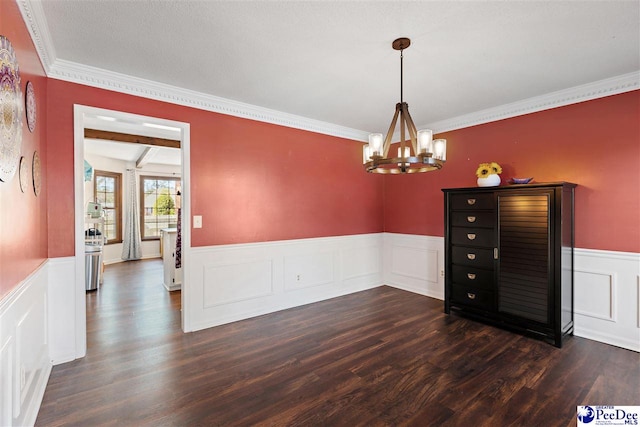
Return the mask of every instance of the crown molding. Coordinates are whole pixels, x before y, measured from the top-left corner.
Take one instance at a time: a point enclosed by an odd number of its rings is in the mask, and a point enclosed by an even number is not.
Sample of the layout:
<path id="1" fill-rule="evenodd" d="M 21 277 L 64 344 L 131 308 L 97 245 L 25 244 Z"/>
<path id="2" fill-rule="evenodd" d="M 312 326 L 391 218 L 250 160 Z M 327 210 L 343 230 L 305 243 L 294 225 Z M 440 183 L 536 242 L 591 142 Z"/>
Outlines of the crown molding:
<path id="1" fill-rule="evenodd" d="M 106 70 L 58 59 L 52 65 L 48 76 L 52 78 L 156 100 L 238 117 L 344 138 L 360 141 L 365 141 L 369 137 L 367 132 L 278 111 L 186 89 Z"/>
<path id="2" fill-rule="evenodd" d="M 166 102 L 283 126 L 360 141 L 368 141 L 368 132 L 345 127 L 215 96 L 84 65 L 63 60 L 56 60 L 50 68 L 48 77 Z M 640 89 L 640 71 L 622 75 L 483 110 L 419 127 L 431 129 L 436 133 L 455 130 L 568 105 Z M 400 140 L 399 131 L 394 136 L 394 140 Z"/>
<path id="3" fill-rule="evenodd" d="M 632 91 L 640 89 L 640 70 L 626 74 L 542 95 L 511 103 L 432 123 L 421 128 L 431 129 L 436 133 L 454 130 L 505 119 L 568 105 Z"/>
<path id="4" fill-rule="evenodd" d="M 49 76 L 51 64 L 55 61 L 56 57 L 55 49 L 50 34 L 42 5 L 40 1 L 22 0 L 18 0 L 17 4 L 21 13 L 37 52 L 46 75 Z"/>
<path id="5" fill-rule="evenodd" d="M 64 60 L 57 58 L 40 0 L 16 0 L 46 73 L 48 77 L 180 105 L 313 132 L 360 141 L 368 141 L 368 132 L 345 127 L 236 101 L 109 71 Z M 558 91 L 428 124 L 419 128 L 431 128 L 436 133 L 455 130 L 532 113 L 640 89 L 640 71 L 635 71 L 630 73 L 571 88 Z M 399 132 L 393 138 L 399 141 Z"/>

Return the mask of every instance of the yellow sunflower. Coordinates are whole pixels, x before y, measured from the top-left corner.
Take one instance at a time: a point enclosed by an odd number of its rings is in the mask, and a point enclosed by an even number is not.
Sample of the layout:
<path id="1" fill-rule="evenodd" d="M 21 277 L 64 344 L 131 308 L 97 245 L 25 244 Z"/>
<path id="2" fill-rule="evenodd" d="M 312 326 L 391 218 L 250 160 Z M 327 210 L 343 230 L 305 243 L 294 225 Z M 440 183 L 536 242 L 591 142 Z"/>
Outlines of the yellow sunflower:
<path id="1" fill-rule="evenodd" d="M 478 178 L 485 178 L 490 175 L 494 174 L 498 174 L 502 173 L 502 168 L 498 163 L 494 162 L 488 163 L 481 163 L 477 169 L 476 174 Z"/>

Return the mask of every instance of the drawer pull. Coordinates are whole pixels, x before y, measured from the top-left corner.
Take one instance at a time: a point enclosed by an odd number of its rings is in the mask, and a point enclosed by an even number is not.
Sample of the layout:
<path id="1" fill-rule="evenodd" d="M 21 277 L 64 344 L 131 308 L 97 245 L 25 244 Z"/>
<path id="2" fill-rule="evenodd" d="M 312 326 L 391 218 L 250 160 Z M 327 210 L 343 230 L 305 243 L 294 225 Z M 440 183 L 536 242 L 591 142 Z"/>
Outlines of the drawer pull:
<path id="1" fill-rule="evenodd" d="M 494 259 L 498 260 L 497 259 L 499 258 L 498 253 L 498 248 L 494 248 Z"/>
<path id="2" fill-rule="evenodd" d="M 476 254 L 472 253 L 467 253 L 467 258 L 470 260 L 475 260 L 476 256 Z"/>
<path id="3" fill-rule="evenodd" d="M 468 233 L 467 236 L 469 240 L 475 240 L 476 236 L 476 234 L 474 233 Z"/>
<path id="4" fill-rule="evenodd" d="M 476 298 L 476 294 L 472 293 L 467 293 L 468 298 L 472 300 L 474 300 Z"/>
<path id="5" fill-rule="evenodd" d="M 470 223 L 474 223 L 476 221 L 476 217 L 474 216 L 467 216 L 467 221 Z"/>
<path id="6" fill-rule="evenodd" d="M 468 206 L 469 205 L 474 205 L 476 203 L 476 199 L 467 199 Z"/>
<path id="7" fill-rule="evenodd" d="M 472 273 L 467 273 L 467 275 L 468 279 L 473 280 L 475 280 L 476 276 L 476 274 Z"/>

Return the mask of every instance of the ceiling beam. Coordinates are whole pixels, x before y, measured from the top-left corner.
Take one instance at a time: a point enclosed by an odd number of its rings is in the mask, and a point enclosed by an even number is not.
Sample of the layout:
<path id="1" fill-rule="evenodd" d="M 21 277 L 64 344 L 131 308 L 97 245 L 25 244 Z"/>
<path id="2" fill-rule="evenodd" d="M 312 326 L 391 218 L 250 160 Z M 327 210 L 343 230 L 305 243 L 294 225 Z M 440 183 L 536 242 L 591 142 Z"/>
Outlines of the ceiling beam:
<path id="1" fill-rule="evenodd" d="M 139 157 L 136 161 L 136 168 L 141 168 L 145 165 L 146 165 L 157 149 L 153 147 L 146 147 L 142 154 Z"/>
<path id="2" fill-rule="evenodd" d="M 122 133 L 85 128 L 84 133 L 85 138 L 132 143 L 137 143 L 141 144 L 174 148 L 180 148 L 180 140 L 167 139 Z"/>

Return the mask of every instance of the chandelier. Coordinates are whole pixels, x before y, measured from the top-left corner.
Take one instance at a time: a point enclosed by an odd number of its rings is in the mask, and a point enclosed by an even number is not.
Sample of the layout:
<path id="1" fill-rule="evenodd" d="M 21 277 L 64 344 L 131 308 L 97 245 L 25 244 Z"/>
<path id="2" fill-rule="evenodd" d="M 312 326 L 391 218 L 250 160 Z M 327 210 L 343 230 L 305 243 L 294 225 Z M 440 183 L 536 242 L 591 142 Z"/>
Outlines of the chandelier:
<path id="1" fill-rule="evenodd" d="M 363 147 L 363 163 L 367 172 L 389 174 L 414 173 L 431 171 L 441 169 L 446 159 L 446 139 L 433 139 L 433 131 L 427 129 L 417 131 L 408 109 L 408 104 L 403 101 L 403 50 L 410 46 L 410 38 L 398 38 L 392 44 L 393 49 L 400 50 L 400 103 L 396 104 L 395 113 L 385 138 L 381 133 L 370 134 L 368 144 Z M 398 119 L 400 123 L 400 143 L 397 153 L 397 157 L 390 157 L 389 152 Z M 409 140 L 406 139 L 408 133 Z"/>

